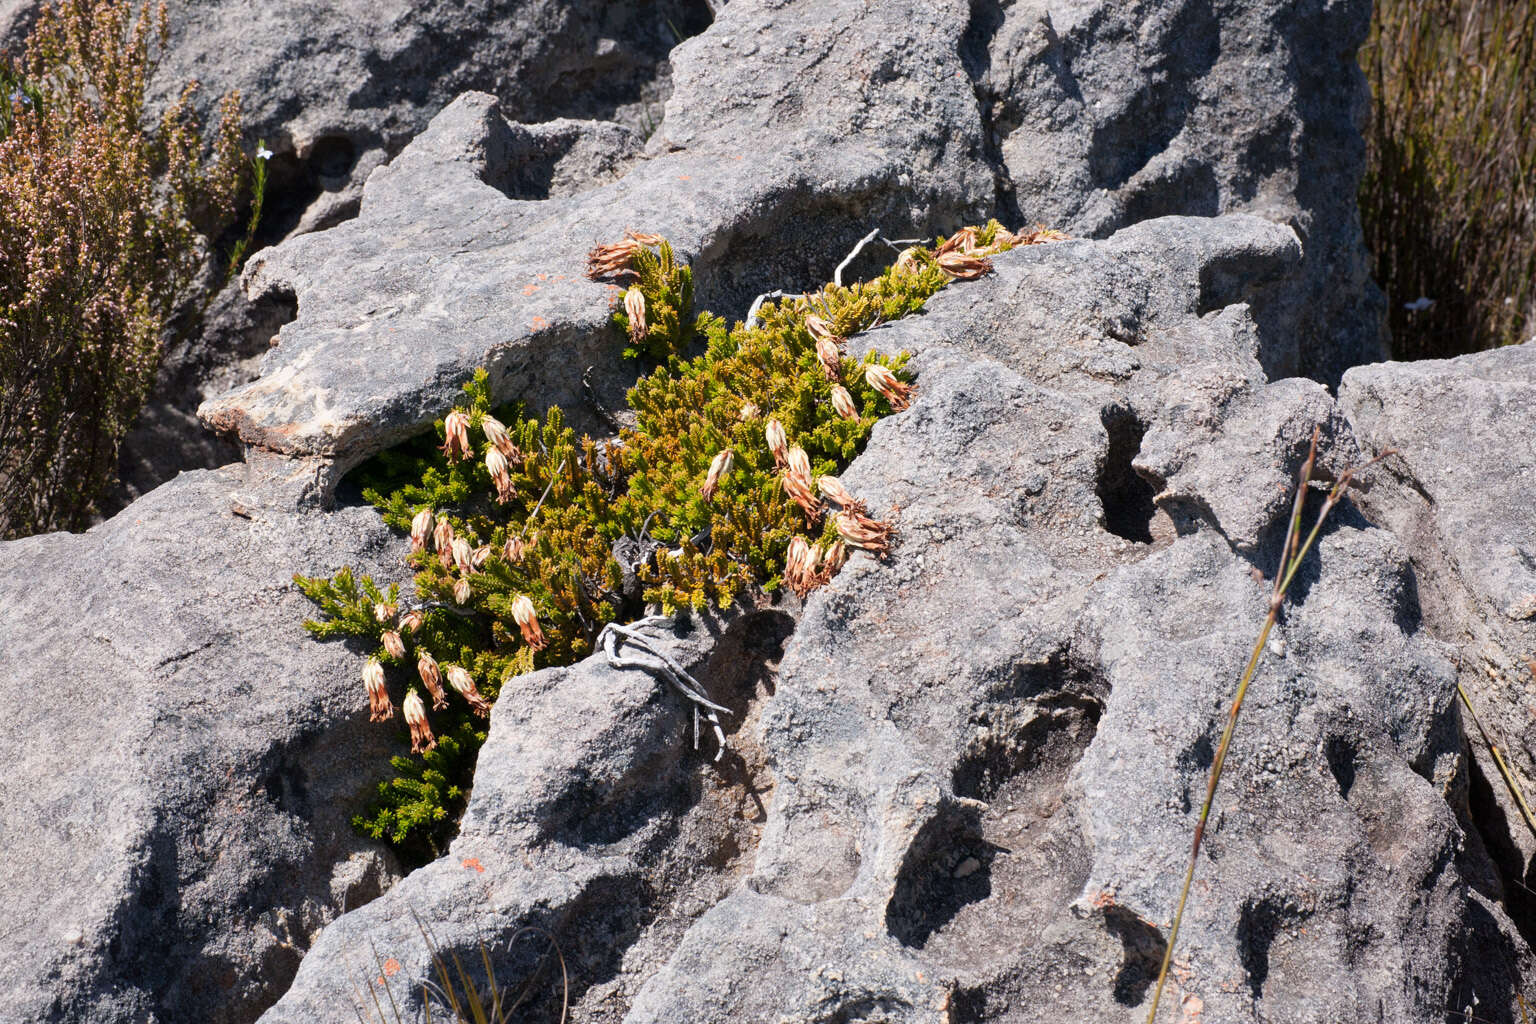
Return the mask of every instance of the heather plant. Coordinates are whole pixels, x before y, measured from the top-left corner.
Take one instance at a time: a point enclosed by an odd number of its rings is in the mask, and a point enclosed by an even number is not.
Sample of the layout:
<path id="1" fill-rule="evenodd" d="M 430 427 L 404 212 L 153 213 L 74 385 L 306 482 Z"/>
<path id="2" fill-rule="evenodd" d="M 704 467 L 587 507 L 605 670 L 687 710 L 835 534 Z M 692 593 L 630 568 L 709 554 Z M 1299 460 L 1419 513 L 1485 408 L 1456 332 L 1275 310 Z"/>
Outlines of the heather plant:
<path id="1" fill-rule="evenodd" d="M 59 0 L 40 11 L 22 62 L 0 72 L 0 358 L 0 538 L 48 530 L 84 528 L 112 475 L 119 443 L 133 422 L 152 381 L 166 327 L 205 266 L 209 241 L 233 219 L 247 161 L 239 149 L 240 115 L 238 96 L 224 97 L 206 156 L 204 134 L 191 106 L 197 85 L 189 84 L 152 126 L 145 109 L 145 91 L 167 34 L 166 11 L 115 0 Z"/>
<path id="2" fill-rule="evenodd" d="M 627 396 L 635 421 L 610 439 L 578 438 L 555 407 L 539 418 L 516 406 L 493 407 L 484 370 L 464 386 L 466 401 L 437 423 L 435 433 L 383 454 L 358 471 L 365 495 L 389 525 L 411 535 L 412 601 L 344 569 L 332 578 L 295 578 L 323 615 L 306 626 L 318 637 L 357 637 L 376 649 L 362 673 L 374 720 L 394 721 L 396 693 L 415 756 L 394 758 L 395 777 L 381 784 L 379 802 L 356 826 L 418 860 L 441 850 L 463 805 L 490 706 L 515 677 L 534 668 L 572 663 L 592 653 L 606 625 L 638 620 L 650 606 L 665 612 L 767 598 L 785 587 L 803 596 L 835 575 L 854 547 L 884 558 L 892 526 L 874 518 L 834 475 L 862 450 L 877 419 L 906 407 L 913 391 L 903 354 L 848 357 L 843 348 L 848 335 L 914 313 L 949 281 L 987 273 L 991 253 L 1062 236 L 1044 231 L 1017 237 L 995 223 L 958 233 L 932 249 L 912 248 L 874 279 L 766 303 L 748 324 L 693 311 L 691 272 L 661 238 L 636 234 L 593 251 L 588 274 L 627 286 L 613 319 L 630 355 L 648 368 Z"/>
<path id="3" fill-rule="evenodd" d="M 1536 131 L 1536 5 L 1475 0 L 1380 0 L 1361 60 L 1373 87 L 1374 109 L 1368 141 L 1368 169 L 1359 195 L 1362 223 L 1375 260 L 1376 277 L 1388 295 L 1394 357 L 1402 359 L 1448 356 L 1526 340 L 1536 329 Z"/>

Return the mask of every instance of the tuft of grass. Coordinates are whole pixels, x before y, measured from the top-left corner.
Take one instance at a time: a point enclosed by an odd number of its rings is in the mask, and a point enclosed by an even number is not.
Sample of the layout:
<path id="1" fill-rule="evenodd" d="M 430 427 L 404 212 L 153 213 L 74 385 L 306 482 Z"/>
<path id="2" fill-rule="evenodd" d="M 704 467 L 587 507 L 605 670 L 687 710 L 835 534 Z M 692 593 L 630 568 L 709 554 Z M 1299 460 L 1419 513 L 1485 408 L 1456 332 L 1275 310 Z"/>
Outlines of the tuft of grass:
<path id="1" fill-rule="evenodd" d="M 1269 636 L 1283 609 L 1288 591 L 1331 511 L 1345 495 L 1354 477 L 1362 470 L 1396 453 L 1389 448 L 1367 463 L 1344 471 L 1329 491 L 1310 531 L 1302 541 L 1301 523 L 1305 497 L 1312 484 L 1319 434 L 1314 427 L 1308 455 L 1299 473 L 1292 513 L 1289 520 L 1279 568 L 1275 576 L 1267 614 L 1235 690 L 1223 732 L 1209 773 L 1207 790 L 1194 831 L 1190 856 L 1147 1018 L 1147 1024 L 1154 1024 L 1174 954 L 1203 839 L 1247 691 L 1252 681 Z"/>
<path id="2" fill-rule="evenodd" d="M 1378 0 L 1371 33 L 1360 59 L 1373 89 L 1373 120 L 1368 137 L 1368 168 L 1359 195 L 1366 241 L 1374 256 L 1376 278 L 1388 295 L 1393 356 L 1402 359 L 1445 357 L 1520 342 L 1536 332 L 1536 130 L 1536 4 L 1498 0 Z"/>

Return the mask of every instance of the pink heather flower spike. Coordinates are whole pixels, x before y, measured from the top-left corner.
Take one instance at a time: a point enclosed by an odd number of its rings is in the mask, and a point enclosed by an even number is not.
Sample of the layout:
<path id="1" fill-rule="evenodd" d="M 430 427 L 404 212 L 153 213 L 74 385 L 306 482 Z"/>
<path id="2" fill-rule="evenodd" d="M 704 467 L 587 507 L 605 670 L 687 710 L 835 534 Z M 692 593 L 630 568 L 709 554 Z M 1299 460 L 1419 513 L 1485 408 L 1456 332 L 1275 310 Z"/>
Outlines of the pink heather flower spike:
<path id="1" fill-rule="evenodd" d="M 700 490 L 701 496 L 707 501 L 712 500 L 722 477 L 731 471 L 734 462 L 733 453 L 730 448 L 726 448 L 715 456 L 709 468 L 706 479 Z"/>
<path id="2" fill-rule="evenodd" d="M 886 398 L 894 411 L 901 411 L 909 408 L 911 396 L 915 390 L 915 385 L 902 383 L 888 368 L 878 363 L 871 363 L 866 367 L 865 378 L 868 385 Z"/>
<path id="3" fill-rule="evenodd" d="M 462 577 L 454 584 L 453 591 L 453 596 L 456 603 L 461 606 L 467 603 L 471 595 L 471 584 L 467 577 Z"/>
<path id="4" fill-rule="evenodd" d="M 413 633 L 419 630 L 424 620 L 424 613 L 420 610 L 412 610 L 404 615 L 400 621 L 400 628 L 405 631 Z"/>
<path id="5" fill-rule="evenodd" d="M 524 640 L 535 650 L 540 650 L 547 646 L 547 640 L 543 634 L 531 599 L 524 595 L 519 595 L 512 603 L 511 608 L 512 614 L 521 631 Z"/>
<path id="6" fill-rule="evenodd" d="M 436 710 L 447 706 L 446 695 L 442 687 L 441 674 L 438 664 L 429 653 L 423 651 L 420 655 L 418 661 L 418 673 L 424 685 L 433 698 L 433 709 Z"/>
<path id="7" fill-rule="evenodd" d="M 402 636 L 398 631 L 388 630 L 383 633 L 381 638 L 383 647 L 390 657 L 397 659 L 404 658 L 406 651 Z"/>
<path id="8" fill-rule="evenodd" d="M 421 509 L 412 520 L 410 537 L 412 554 L 424 550 L 429 539 L 435 527 L 435 518 L 431 509 Z"/>
<path id="9" fill-rule="evenodd" d="M 629 321 L 629 336 L 631 341 L 638 343 L 643 339 L 647 331 L 646 314 L 646 304 L 643 292 L 636 286 L 632 286 L 626 290 L 624 297 L 624 305 L 625 313 Z"/>
<path id="10" fill-rule="evenodd" d="M 392 715 L 394 710 L 386 689 L 384 670 L 377 658 L 370 657 L 363 668 L 363 678 L 369 699 L 370 709 L 370 721 L 379 722 L 388 720 Z"/>
<path id="11" fill-rule="evenodd" d="M 785 463 L 787 448 L 787 437 L 783 426 L 777 418 L 770 418 L 767 422 L 764 429 L 766 443 L 774 457 L 776 466 L 782 467 Z"/>
<path id="12" fill-rule="evenodd" d="M 840 384 L 832 386 L 832 403 L 839 416 L 847 420 L 856 420 L 860 417 L 850 392 Z"/>
<path id="13" fill-rule="evenodd" d="M 490 710 L 490 705 L 479 692 L 472 676 L 468 671 L 457 665 L 451 665 L 446 668 L 446 672 L 449 683 L 469 702 L 474 712 L 483 716 L 488 715 Z"/>
<path id="14" fill-rule="evenodd" d="M 402 709 L 405 720 L 410 730 L 412 742 L 412 752 L 419 754 L 435 749 L 436 743 L 428 721 L 424 703 L 413 688 L 405 698 Z"/>
<path id="15" fill-rule="evenodd" d="M 468 458 L 471 452 L 468 436 L 469 418 L 468 414 L 458 409 L 454 409 L 445 418 L 445 441 L 441 451 L 451 461 L 461 461 Z"/>

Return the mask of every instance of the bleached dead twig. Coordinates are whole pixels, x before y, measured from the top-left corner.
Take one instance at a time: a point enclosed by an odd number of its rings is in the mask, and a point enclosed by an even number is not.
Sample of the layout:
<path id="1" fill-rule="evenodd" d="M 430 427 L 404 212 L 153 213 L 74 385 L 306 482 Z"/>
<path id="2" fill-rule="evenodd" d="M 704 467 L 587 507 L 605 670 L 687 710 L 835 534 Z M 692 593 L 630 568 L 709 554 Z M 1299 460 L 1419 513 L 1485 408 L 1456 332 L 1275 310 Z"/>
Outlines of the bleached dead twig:
<path id="1" fill-rule="evenodd" d="M 609 622 L 598 635 L 597 643 L 604 651 L 610 666 L 616 668 L 640 668 L 662 677 L 692 703 L 695 750 L 699 747 L 699 720 L 702 712 L 713 728 L 718 742 L 717 752 L 713 760 L 718 761 L 723 754 L 726 745 L 725 736 L 717 712 L 730 713 L 729 709 L 711 701 L 705 695 L 703 686 L 676 661 L 638 631 L 643 627 L 672 622 L 669 616 L 649 616 L 627 626 Z M 655 658 L 660 664 L 624 659 L 617 653 L 625 641 Z"/>

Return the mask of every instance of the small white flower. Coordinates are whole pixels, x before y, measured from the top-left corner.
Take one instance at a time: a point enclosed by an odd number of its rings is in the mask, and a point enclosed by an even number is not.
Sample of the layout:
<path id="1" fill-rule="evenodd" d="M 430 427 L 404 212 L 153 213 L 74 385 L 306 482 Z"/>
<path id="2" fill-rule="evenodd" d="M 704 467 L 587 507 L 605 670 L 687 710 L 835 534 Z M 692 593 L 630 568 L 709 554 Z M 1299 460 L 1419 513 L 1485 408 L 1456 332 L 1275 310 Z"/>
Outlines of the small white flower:
<path id="1" fill-rule="evenodd" d="M 1418 312 L 1427 310 L 1434 305 L 1436 300 L 1422 296 L 1414 301 L 1403 304 L 1403 308 L 1410 312 Z"/>
<path id="2" fill-rule="evenodd" d="M 271 159 L 274 154 L 271 150 L 262 146 L 257 149 L 255 156 L 256 159 L 262 161 Z"/>

